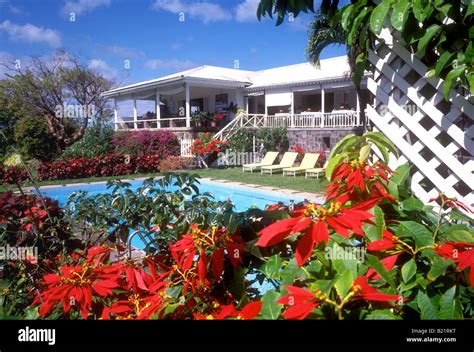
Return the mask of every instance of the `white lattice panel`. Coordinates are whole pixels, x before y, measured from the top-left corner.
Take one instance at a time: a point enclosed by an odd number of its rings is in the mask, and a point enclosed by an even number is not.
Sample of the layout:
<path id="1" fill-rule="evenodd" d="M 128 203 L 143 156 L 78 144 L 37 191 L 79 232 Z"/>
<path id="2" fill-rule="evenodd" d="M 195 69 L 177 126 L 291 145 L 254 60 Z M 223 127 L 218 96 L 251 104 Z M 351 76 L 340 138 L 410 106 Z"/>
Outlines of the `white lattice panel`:
<path id="1" fill-rule="evenodd" d="M 474 208 L 474 106 L 463 96 L 453 91 L 447 103 L 442 96 L 443 81 L 434 77 L 427 77 L 427 67 L 404 47 L 392 34 L 386 27 L 381 33 L 376 49 L 368 55 L 374 69 L 374 76 L 368 80 L 368 88 L 375 96 L 375 107 L 367 106 L 367 115 L 375 129 L 385 134 L 396 146 L 400 152 L 400 157 L 391 163 L 392 167 L 408 162 L 412 165 L 411 186 L 419 198 L 425 201 L 436 196 L 439 192 L 443 192 L 449 197 L 455 197 Z"/>

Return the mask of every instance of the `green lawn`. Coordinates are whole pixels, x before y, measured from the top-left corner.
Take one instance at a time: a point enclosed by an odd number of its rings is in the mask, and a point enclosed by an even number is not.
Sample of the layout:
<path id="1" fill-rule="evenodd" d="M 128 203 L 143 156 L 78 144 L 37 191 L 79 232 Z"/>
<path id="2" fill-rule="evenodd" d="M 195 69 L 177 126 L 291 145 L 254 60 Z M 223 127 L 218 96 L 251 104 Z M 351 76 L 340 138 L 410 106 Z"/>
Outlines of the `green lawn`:
<path id="1" fill-rule="evenodd" d="M 284 177 L 280 174 L 276 174 L 272 176 L 266 175 L 261 175 L 260 172 L 248 173 L 250 172 L 243 173 L 241 167 L 234 167 L 236 168 L 218 169 L 213 168 L 207 169 L 190 170 L 186 172 L 199 174 L 201 177 L 239 182 L 294 190 L 305 192 L 319 193 L 323 193 L 323 188 L 327 183 L 321 175 L 319 179 L 314 178 L 305 178 L 304 176 L 290 177 Z M 159 173 L 151 174 L 139 174 L 118 176 L 100 177 L 94 177 L 78 179 L 39 182 L 38 181 L 37 186 L 72 184 L 75 183 L 85 183 L 110 180 L 119 178 L 122 179 L 131 179 L 145 177 L 159 176 Z M 10 190 L 17 190 L 16 185 L 0 185 L 0 193 Z M 31 182 L 27 182 L 22 186 L 27 187 L 32 187 Z"/>
<path id="2" fill-rule="evenodd" d="M 247 172 L 243 173 L 241 167 L 234 167 L 236 168 L 218 169 L 211 168 L 207 169 L 192 170 L 193 172 L 198 174 L 204 178 L 209 178 L 234 181 L 238 182 L 254 184 L 301 191 L 303 192 L 322 193 L 327 183 L 325 180 L 324 176 L 320 176 L 319 180 L 315 178 L 305 178 L 304 176 L 290 177 L 287 176 L 283 177 L 282 174 L 276 174 L 272 176 L 268 175 L 262 175 L 258 172 L 251 173 Z"/>

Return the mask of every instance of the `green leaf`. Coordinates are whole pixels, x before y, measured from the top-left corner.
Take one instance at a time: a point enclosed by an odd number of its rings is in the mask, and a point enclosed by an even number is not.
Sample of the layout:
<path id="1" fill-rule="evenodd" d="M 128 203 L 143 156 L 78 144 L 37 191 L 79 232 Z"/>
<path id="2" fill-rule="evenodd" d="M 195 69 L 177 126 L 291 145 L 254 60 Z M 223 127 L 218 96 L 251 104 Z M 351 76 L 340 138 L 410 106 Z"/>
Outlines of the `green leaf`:
<path id="1" fill-rule="evenodd" d="M 441 297 L 439 303 L 440 308 L 439 309 L 438 319 L 446 320 L 450 320 L 454 319 L 455 315 L 455 309 L 456 301 L 454 298 L 456 290 L 456 286 L 453 286 L 444 293 Z"/>
<path id="2" fill-rule="evenodd" d="M 447 232 L 446 237 L 447 241 L 457 242 L 474 243 L 474 236 L 469 232 L 465 230 L 455 230 Z"/>
<path id="3" fill-rule="evenodd" d="M 446 269 L 452 264 L 452 260 L 446 260 L 441 257 L 433 251 L 424 251 L 427 252 L 431 252 L 427 255 L 430 259 L 431 263 L 431 267 L 427 275 L 426 276 L 430 281 L 434 281 L 435 280 L 439 277 L 445 274 Z"/>
<path id="4" fill-rule="evenodd" d="M 342 13 L 341 21 L 341 25 L 345 32 L 348 28 L 348 23 L 349 19 L 353 12 L 355 8 L 355 6 L 353 6 L 349 5 L 341 9 Z"/>
<path id="5" fill-rule="evenodd" d="M 425 33 L 421 39 L 419 40 L 417 48 L 417 55 L 422 59 L 425 55 L 426 50 L 429 43 L 440 30 L 441 28 L 442 27 L 436 24 L 434 24 L 427 28 Z"/>
<path id="6" fill-rule="evenodd" d="M 470 65 L 474 64 L 474 46 L 472 42 L 470 42 L 466 50 L 464 60 L 466 64 Z"/>
<path id="7" fill-rule="evenodd" d="M 371 144 L 367 144 L 361 148 L 359 154 L 359 160 L 361 160 L 366 161 L 370 155 L 371 147 L 372 147 Z"/>
<path id="8" fill-rule="evenodd" d="M 444 99 L 448 100 L 451 89 L 458 78 L 464 71 L 466 66 L 462 65 L 461 66 L 453 69 L 448 73 L 445 79 L 443 89 L 442 88 Z"/>
<path id="9" fill-rule="evenodd" d="M 345 155 L 346 154 L 337 154 L 335 155 L 329 159 L 329 161 L 326 167 L 326 178 L 329 180 L 327 181 L 331 181 L 333 172 L 334 172 L 336 168 L 341 162 L 344 159 Z"/>
<path id="10" fill-rule="evenodd" d="M 424 320 L 434 320 L 438 319 L 438 314 L 437 310 L 434 305 L 430 299 L 424 292 L 420 291 L 419 290 L 417 297 L 417 303 L 421 313 L 421 319 Z"/>
<path id="11" fill-rule="evenodd" d="M 425 18 L 425 8 L 427 1 L 428 0 L 413 0 L 413 15 L 414 13 L 416 19 L 421 23 L 423 23 Z M 428 6 L 430 6 L 429 3 Z"/>
<path id="12" fill-rule="evenodd" d="M 405 263 L 402 267 L 401 272 L 403 280 L 406 284 L 415 274 L 417 269 L 417 267 L 416 263 L 414 259 L 411 259 Z"/>
<path id="13" fill-rule="evenodd" d="M 398 155 L 397 151 L 394 145 L 393 144 L 386 136 L 379 132 L 365 132 L 363 136 L 370 140 L 374 142 L 374 143 L 377 142 L 385 147 L 388 151 L 392 153 L 396 156 Z"/>
<path id="14" fill-rule="evenodd" d="M 279 293 L 272 291 L 267 291 L 262 298 L 263 305 L 260 313 L 263 319 L 274 320 L 278 318 L 280 314 L 283 306 L 279 304 L 275 301 L 280 297 Z"/>
<path id="15" fill-rule="evenodd" d="M 469 73 L 467 77 L 470 90 L 470 92 L 473 96 L 474 94 L 474 73 L 472 72 L 470 73 Z"/>
<path id="16" fill-rule="evenodd" d="M 402 209 L 406 211 L 421 211 L 424 209 L 425 205 L 422 201 L 413 197 L 410 197 L 401 202 Z"/>
<path id="17" fill-rule="evenodd" d="M 391 312 L 390 309 L 384 309 L 382 310 L 375 310 L 369 313 L 365 318 L 367 320 L 398 320 L 402 318 L 398 317 Z"/>
<path id="18" fill-rule="evenodd" d="M 347 41 L 349 45 L 353 45 L 354 39 L 358 32 L 361 23 L 365 22 L 365 17 L 369 14 L 372 9 L 371 5 L 368 7 L 364 7 L 359 13 L 355 19 L 350 27 L 351 29 L 347 37 Z"/>
<path id="19" fill-rule="evenodd" d="M 370 19 L 370 25 L 371 31 L 377 35 L 379 35 L 390 8 L 391 1 L 384 0 L 378 4 L 373 10 Z"/>
<path id="20" fill-rule="evenodd" d="M 352 146 L 358 141 L 358 137 L 357 136 L 353 134 L 349 134 L 336 143 L 332 149 L 328 157 L 328 160 L 332 158 L 335 155 L 340 153 L 348 148 Z"/>
<path id="21" fill-rule="evenodd" d="M 377 257 L 367 253 L 365 255 L 366 261 L 365 259 L 366 264 L 376 271 L 382 278 L 394 288 L 396 287 L 395 283 L 392 277 L 388 271 L 386 270 L 384 266 Z"/>
<path id="22" fill-rule="evenodd" d="M 398 167 L 395 171 L 390 180 L 394 183 L 398 185 L 403 185 L 407 179 L 410 173 L 410 165 L 408 164 L 403 164 Z"/>
<path id="23" fill-rule="evenodd" d="M 341 274 L 338 275 L 338 278 L 334 285 L 339 296 L 342 299 L 346 296 L 352 286 L 353 282 L 354 282 L 354 278 L 351 270 L 347 270 Z"/>
<path id="24" fill-rule="evenodd" d="M 402 1 L 397 1 L 393 7 L 391 18 L 391 21 L 392 25 L 396 30 L 401 32 L 403 28 L 408 17 L 409 11 L 411 4 L 408 0 L 400 0 Z"/>
<path id="25" fill-rule="evenodd" d="M 277 279 L 281 276 L 279 275 L 282 261 L 280 257 L 279 253 L 275 255 L 271 257 L 270 257 L 263 267 L 262 273 L 263 272 L 267 278 L 272 279 Z"/>
<path id="26" fill-rule="evenodd" d="M 441 74 L 443 70 L 450 61 L 451 63 L 453 58 L 456 54 L 455 52 L 445 51 L 440 57 L 437 61 L 435 67 L 435 73 L 438 78 Z"/>
<path id="27" fill-rule="evenodd" d="M 396 232 L 396 236 L 400 238 L 404 238 L 408 237 L 414 239 L 417 248 L 434 245 L 433 239 L 433 235 L 427 228 L 420 224 L 416 222 L 412 221 L 401 221 Z"/>

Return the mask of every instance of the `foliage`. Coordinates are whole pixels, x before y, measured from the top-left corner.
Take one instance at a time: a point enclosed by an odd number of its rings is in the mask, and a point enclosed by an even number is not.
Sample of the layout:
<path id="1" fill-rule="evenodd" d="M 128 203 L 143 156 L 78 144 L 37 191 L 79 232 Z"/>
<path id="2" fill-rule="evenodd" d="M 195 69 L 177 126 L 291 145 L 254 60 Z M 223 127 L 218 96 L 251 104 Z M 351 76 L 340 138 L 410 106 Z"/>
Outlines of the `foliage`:
<path id="1" fill-rule="evenodd" d="M 262 128 L 257 130 L 256 134 L 257 144 L 263 144 L 265 151 L 276 151 L 283 152 L 288 150 L 289 145 L 286 128 L 280 127 L 273 128 Z"/>
<path id="2" fill-rule="evenodd" d="M 214 139 L 212 135 L 209 132 L 199 133 L 198 136 L 193 142 L 190 148 L 190 152 L 201 156 L 203 155 L 210 154 L 222 151 L 225 146 L 227 145 L 227 141 L 223 140 Z"/>
<path id="3" fill-rule="evenodd" d="M 22 167 L 16 166 L 10 166 L 2 165 L 0 162 L 0 182 L 3 184 L 18 184 L 23 182 L 27 180 L 28 179 L 28 175 L 26 171 Z"/>
<path id="4" fill-rule="evenodd" d="M 171 155 L 179 155 L 180 148 L 179 141 L 173 133 L 165 130 L 160 130 L 158 131 L 118 131 L 114 133 L 112 141 L 115 148 L 115 152 L 121 154 L 159 154 L 164 158 Z"/>
<path id="5" fill-rule="evenodd" d="M 159 166 L 160 173 L 161 172 L 169 172 L 179 170 L 186 168 L 188 168 L 190 163 L 191 163 L 191 158 L 187 158 L 179 156 L 170 156 L 160 161 Z"/>
<path id="6" fill-rule="evenodd" d="M 79 59 L 63 51 L 58 51 L 47 57 L 33 56 L 28 60 L 29 64 L 19 66 L 12 62 L 3 62 L 6 68 L 9 91 L 10 96 L 19 101 L 21 106 L 32 113 L 24 116 L 40 117 L 46 120 L 49 133 L 55 137 L 60 150 L 64 150 L 68 146 L 80 139 L 91 121 L 95 121 L 109 118 L 111 112 L 107 107 L 107 99 L 100 94 L 111 89 L 113 83 L 87 66 L 87 64 L 79 62 Z M 76 129 L 70 129 L 72 120 L 76 121 Z"/>
<path id="7" fill-rule="evenodd" d="M 472 210 L 457 200 L 442 194 L 435 200 L 440 206 L 427 205 L 416 198 L 407 186 L 410 167 L 403 165 L 393 172 L 380 160 L 372 162 L 370 147 L 384 148 L 383 156 L 394 148 L 378 133 L 370 132 L 360 136 L 349 136 L 334 147 L 328 164 L 330 184 L 322 204 L 306 201 L 296 204 L 275 204 L 264 209 L 249 209 L 244 212 L 234 212 L 232 201 L 215 201 L 210 193 L 200 194 L 196 175 L 168 174 L 163 178 L 147 180 L 134 191 L 128 183 L 117 181 L 109 182 L 110 193 L 89 195 L 82 191 L 71 196 L 65 216 L 74 232 L 90 240 L 86 246 L 52 261 L 41 269 L 47 272 L 39 282 L 34 299 L 24 303 L 44 318 L 83 319 L 280 319 L 472 319 L 474 292 L 474 238 Z M 140 260 L 123 259 L 123 248 L 119 244 L 128 239 L 131 232 L 138 230 L 148 239 L 147 256 Z M 17 279 L 11 278 L 10 284 L 15 285 Z M 24 217 L 14 219 L 21 224 Z"/>
<path id="8" fill-rule="evenodd" d="M 87 158 L 99 157 L 113 152 L 114 148 L 113 143 L 112 145 L 113 128 L 97 123 L 87 129 L 82 138 L 70 146 L 66 148 L 61 156 L 61 159 L 71 159 L 84 157 Z"/>
<path id="9" fill-rule="evenodd" d="M 228 140 L 228 148 L 235 152 L 253 152 L 253 134 L 249 133 L 246 129 L 238 129 Z"/>
<path id="10" fill-rule="evenodd" d="M 15 127 L 14 136 L 16 144 L 18 149 L 25 157 L 30 158 L 38 159 L 42 161 L 49 161 L 57 154 L 58 150 L 56 140 L 53 134 L 49 130 L 45 120 L 40 118 L 34 118 L 26 117 L 18 121 Z"/>
<path id="11" fill-rule="evenodd" d="M 389 22 L 394 29 L 399 32 L 407 47 L 417 55 L 430 69 L 428 73 L 444 79 L 445 83 L 443 90 L 444 98 L 448 99 L 451 88 L 455 89 L 459 86 L 474 93 L 474 48 L 473 44 L 474 32 L 473 25 L 474 5 L 460 1 L 437 0 L 433 2 L 426 0 L 404 0 L 400 1 L 386 0 L 381 1 L 367 0 L 352 2 L 339 8 L 339 0 L 322 1 L 318 11 L 328 16 L 330 26 L 333 30 L 342 25 L 345 32 L 348 45 L 359 50 L 355 52 L 356 70 L 355 76 L 362 77 L 363 70 L 370 67 L 368 59 L 368 50 L 373 49 L 375 39 L 382 29 Z M 262 16 L 277 14 L 277 25 L 282 23 L 286 14 L 291 13 L 296 16 L 302 11 L 310 11 L 315 12 L 313 1 L 291 2 L 279 0 L 261 0 L 258 7 L 257 14 L 259 20 Z"/>
<path id="12" fill-rule="evenodd" d="M 0 288 L 3 292 L 0 296 L 0 315 L 1 319 L 24 318 L 32 318 L 31 314 L 35 310 L 27 308 L 31 304 L 32 296 L 37 288 L 36 282 L 44 275 L 48 273 L 54 260 L 58 255 L 71 254 L 73 249 L 82 248 L 82 242 L 73 237 L 65 220 L 63 211 L 59 208 L 57 202 L 47 198 L 42 199 L 35 195 L 15 195 L 10 192 L 0 193 L 0 247 L 6 257 L 0 258 Z M 10 255 L 13 250 L 16 256 Z"/>
<path id="13" fill-rule="evenodd" d="M 84 178 L 95 176 L 99 177 L 119 175 L 127 175 L 137 173 L 159 172 L 159 164 L 163 157 L 161 154 L 135 155 L 108 154 L 101 157 L 91 158 L 84 158 L 70 159 L 48 163 L 42 163 L 38 168 L 38 179 L 41 181 L 62 180 Z"/>

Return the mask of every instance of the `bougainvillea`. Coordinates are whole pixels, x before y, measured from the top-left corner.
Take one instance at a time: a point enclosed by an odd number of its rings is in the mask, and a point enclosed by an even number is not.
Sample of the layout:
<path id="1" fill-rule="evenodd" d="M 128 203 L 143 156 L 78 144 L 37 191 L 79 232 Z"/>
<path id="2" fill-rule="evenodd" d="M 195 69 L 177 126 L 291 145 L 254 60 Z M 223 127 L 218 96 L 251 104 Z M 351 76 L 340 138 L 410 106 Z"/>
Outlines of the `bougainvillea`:
<path id="1" fill-rule="evenodd" d="M 210 133 L 206 132 L 207 133 L 200 133 L 198 138 L 194 140 L 192 145 L 190 149 L 191 153 L 193 153 L 201 156 L 217 152 L 221 152 L 226 145 L 227 145 L 227 141 L 223 140 L 215 139 L 212 137 Z"/>

